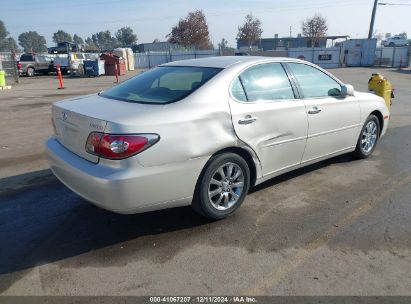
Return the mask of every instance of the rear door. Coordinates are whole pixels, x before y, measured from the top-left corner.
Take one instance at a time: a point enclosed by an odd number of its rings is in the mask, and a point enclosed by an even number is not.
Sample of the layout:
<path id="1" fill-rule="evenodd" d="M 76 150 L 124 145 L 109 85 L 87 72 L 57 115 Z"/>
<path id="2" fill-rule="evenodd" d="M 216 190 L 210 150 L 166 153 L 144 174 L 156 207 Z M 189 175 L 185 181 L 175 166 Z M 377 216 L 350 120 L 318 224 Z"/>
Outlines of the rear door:
<path id="1" fill-rule="evenodd" d="M 309 126 L 307 144 L 303 158 L 303 162 L 312 160 L 351 148 L 355 146 L 359 127 L 360 127 L 360 108 L 357 99 L 353 96 L 341 98 L 341 84 L 337 81 L 319 69 L 313 66 L 300 63 L 288 63 L 287 65 L 293 74 L 299 87 L 304 102 L 307 109 L 308 121 Z"/>
<path id="2" fill-rule="evenodd" d="M 255 151 L 261 162 L 263 175 L 268 175 L 299 164 L 303 154 L 306 142 L 308 122 L 304 102 L 296 97 L 291 83 L 281 63 L 266 63 L 253 66 L 241 73 L 232 83 L 231 88 L 230 106 L 234 128 L 238 137 Z"/>
<path id="3" fill-rule="evenodd" d="M 51 61 L 47 56 L 41 55 L 39 55 L 35 57 L 36 61 L 36 70 L 38 70 L 44 72 L 49 70 L 49 66 Z"/>

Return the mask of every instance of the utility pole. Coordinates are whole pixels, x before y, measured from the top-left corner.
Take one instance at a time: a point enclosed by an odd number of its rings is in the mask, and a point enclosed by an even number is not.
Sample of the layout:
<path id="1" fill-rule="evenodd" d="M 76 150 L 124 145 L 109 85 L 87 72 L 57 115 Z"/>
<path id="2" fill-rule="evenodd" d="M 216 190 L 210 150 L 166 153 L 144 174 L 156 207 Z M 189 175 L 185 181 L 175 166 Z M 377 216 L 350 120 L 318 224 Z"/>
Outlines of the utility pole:
<path id="1" fill-rule="evenodd" d="M 378 0 L 374 0 L 374 4 L 372 12 L 371 20 L 370 25 L 368 37 L 368 39 L 372 39 L 374 28 L 375 17 L 378 3 Z"/>

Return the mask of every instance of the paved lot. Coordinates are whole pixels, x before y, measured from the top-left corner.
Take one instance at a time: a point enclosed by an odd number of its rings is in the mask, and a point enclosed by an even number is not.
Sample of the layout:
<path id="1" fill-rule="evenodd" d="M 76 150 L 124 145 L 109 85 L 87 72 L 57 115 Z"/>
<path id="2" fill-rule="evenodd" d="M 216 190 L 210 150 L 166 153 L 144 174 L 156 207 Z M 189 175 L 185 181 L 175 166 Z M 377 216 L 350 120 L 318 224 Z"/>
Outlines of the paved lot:
<path id="1" fill-rule="evenodd" d="M 176 294 L 333 295 L 411 295 L 411 86 L 411 71 L 380 70 L 361 68 L 330 71 L 359 90 L 365 90 L 370 73 L 380 71 L 394 83 L 397 93 L 388 134 L 381 141 L 372 158 L 364 161 L 354 161 L 348 156 L 341 156 L 277 178 L 260 186 L 249 195 L 239 212 L 227 220 L 212 222 L 199 218 L 189 207 L 129 216 L 116 215 L 99 209 L 87 203 L 67 189 L 52 176 L 47 168 L 42 143 L 51 132 L 49 113 L 51 103 L 62 98 L 98 91 L 113 84 L 113 77 L 94 79 L 67 79 L 66 90 L 58 91 L 55 76 L 26 79 L 11 91 L 0 92 L 0 129 L 2 133 L 0 145 L 0 293 L 6 295 L 109 295 Z"/>

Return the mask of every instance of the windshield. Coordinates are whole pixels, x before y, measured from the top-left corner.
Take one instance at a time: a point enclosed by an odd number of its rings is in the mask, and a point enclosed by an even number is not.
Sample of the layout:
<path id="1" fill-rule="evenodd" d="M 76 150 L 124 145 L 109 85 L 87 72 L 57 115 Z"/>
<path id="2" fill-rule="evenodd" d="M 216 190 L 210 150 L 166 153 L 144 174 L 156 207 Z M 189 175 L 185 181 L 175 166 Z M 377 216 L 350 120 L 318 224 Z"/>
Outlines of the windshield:
<path id="1" fill-rule="evenodd" d="M 217 74 L 222 69 L 201 67 L 173 67 L 158 67 L 136 76 L 129 80 L 102 93 L 101 96 L 108 98 L 131 102 L 141 103 L 164 104 L 180 100 L 193 92 Z"/>

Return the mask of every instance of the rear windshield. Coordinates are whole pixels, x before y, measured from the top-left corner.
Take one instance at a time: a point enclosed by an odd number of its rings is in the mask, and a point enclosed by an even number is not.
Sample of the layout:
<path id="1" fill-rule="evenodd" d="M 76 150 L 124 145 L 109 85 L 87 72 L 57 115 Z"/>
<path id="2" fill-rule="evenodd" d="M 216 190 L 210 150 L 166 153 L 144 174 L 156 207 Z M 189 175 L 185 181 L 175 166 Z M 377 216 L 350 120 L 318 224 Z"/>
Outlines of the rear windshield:
<path id="1" fill-rule="evenodd" d="M 20 61 L 34 61 L 34 59 L 32 55 L 28 55 L 24 54 L 20 57 Z"/>
<path id="2" fill-rule="evenodd" d="M 222 69 L 201 67 L 158 67 L 138 75 L 129 80 L 102 93 L 101 96 L 108 98 L 131 102 L 157 104 L 165 104 L 180 100 L 193 92 L 217 74 Z"/>

